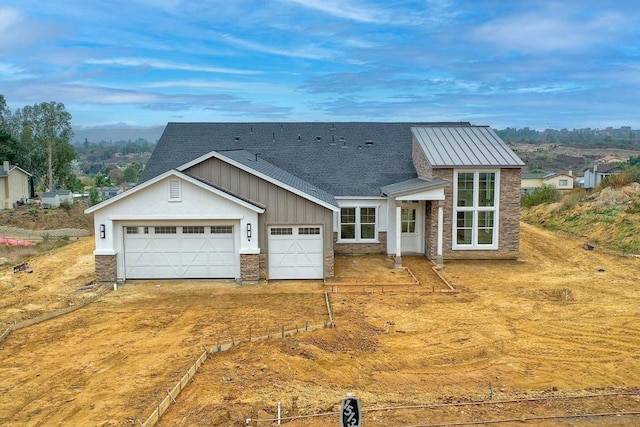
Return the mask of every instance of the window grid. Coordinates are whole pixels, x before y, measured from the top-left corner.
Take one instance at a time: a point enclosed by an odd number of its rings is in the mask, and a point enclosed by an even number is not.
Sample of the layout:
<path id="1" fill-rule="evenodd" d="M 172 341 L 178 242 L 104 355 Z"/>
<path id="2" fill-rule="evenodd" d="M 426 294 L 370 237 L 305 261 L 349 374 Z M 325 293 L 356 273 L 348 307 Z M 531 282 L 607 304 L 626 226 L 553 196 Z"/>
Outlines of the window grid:
<path id="1" fill-rule="evenodd" d="M 416 209 L 412 208 L 402 208 L 401 213 L 401 229 L 402 233 L 415 233 L 416 229 Z"/>
<path id="2" fill-rule="evenodd" d="M 377 236 L 377 207 L 342 207 L 340 214 L 340 240 L 366 241 L 376 240 Z"/>
<path id="3" fill-rule="evenodd" d="M 125 228 L 125 233 L 128 234 L 139 234 L 139 228 L 136 226 L 128 226 L 126 227 Z"/>
<path id="4" fill-rule="evenodd" d="M 318 227 L 300 227 L 298 230 L 298 234 L 301 235 L 320 235 L 320 228 Z"/>
<path id="5" fill-rule="evenodd" d="M 275 227 L 270 229 L 270 234 L 273 235 L 292 235 L 294 230 L 290 227 Z"/>
<path id="6" fill-rule="evenodd" d="M 212 226 L 211 229 L 211 233 L 214 234 L 232 234 L 233 232 L 233 226 Z"/>
<path id="7" fill-rule="evenodd" d="M 455 226 L 455 240 L 453 244 L 461 249 L 470 248 L 495 248 L 496 242 L 496 232 L 495 223 L 497 208 L 497 197 L 498 193 L 497 172 L 458 172 L 455 182 L 457 184 L 455 208 L 456 221 Z"/>
<path id="8" fill-rule="evenodd" d="M 204 234 L 205 230 L 205 226 L 183 226 L 182 229 L 183 234 Z"/>
<path id="9" fill-rule="evenodd" d="M 156 226 L 154 230 L 155 234 L 177 234 L 177 227 L 173 226 Z"/>

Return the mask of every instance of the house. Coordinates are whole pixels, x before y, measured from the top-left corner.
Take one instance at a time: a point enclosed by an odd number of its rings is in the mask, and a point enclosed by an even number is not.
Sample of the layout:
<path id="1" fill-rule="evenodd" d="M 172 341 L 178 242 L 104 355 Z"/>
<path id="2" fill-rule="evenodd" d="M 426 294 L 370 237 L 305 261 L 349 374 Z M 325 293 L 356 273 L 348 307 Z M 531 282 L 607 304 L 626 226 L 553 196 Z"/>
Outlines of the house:
<path id="1" fill-rule="evenodd" d="M 72 205 L 74 201 L 72 192 L 69 190 L 61 189 L 56 191 L 48 192 L 43 192 L 41 198 L 41 202 L 44 208 L 56 208 L 60 206 L 64 203 L 67 203 L 68 205 Z"/>
<path id="2" fill-rule="evenodd" d="M 583 187 L 587 189 L 592 189 L 596 187 L 601 183 L 602 179 L 613 174 L 617 174 L 622 172 L 622 168 L 616 164 L 604 164 L 595 162 L 591 167 L 587 168 L 583 171 Z"/>
<path id="3" fill-rule="evenodd" d="M 7 161 L 3 161 L 0 167 L 0 209 L 12 209 L 16 204 L 25 202 L 33 197 L 30 186 L 31 174 L 16 165 L 12 165 Z"/>
<path id="4" fill-rule="evenodd" d="M 521 177 L 521 190 L 523 194 L 532 193 L 536 188 L 540 188 L 546 185 L 557 189 L 564 192 L 572 190 L 574 186 L 575 179 L 570 170 L 568 173 L 523 173 Z"/>
<path id="5" fill-rule="evenodd" d="M 116 196 L 116 195 L 120 194 L 124 191 L 122 187 L 97 187 L 98 200 L 103 201 L 111 198 Z"/>
<path id="6" fill-rule="evenodd" d="M 96 246 L 96 274 L 99 281 L 160 278 L 233 278 L 241 282 L 262 279 L 324 279 L 332 277 L 335 255 L 376 253 L 394 256 L 399 265 L 403 254 L 422 254 L 439 264 L 451 259 L 516 259 L 519 251 L 520 173 L 524 164 L 489 127 L 461 123 L 312 123 L 169 123 L 148 162 L 139 185 L 84 211 L 94 215 Z"/>

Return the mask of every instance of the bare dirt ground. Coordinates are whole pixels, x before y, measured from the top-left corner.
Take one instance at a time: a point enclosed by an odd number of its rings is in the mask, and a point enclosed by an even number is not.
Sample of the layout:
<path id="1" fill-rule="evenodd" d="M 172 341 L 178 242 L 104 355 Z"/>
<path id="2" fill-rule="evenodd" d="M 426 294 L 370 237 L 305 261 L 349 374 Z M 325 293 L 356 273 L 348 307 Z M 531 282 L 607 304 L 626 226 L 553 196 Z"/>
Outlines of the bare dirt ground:
<path id="1" fill-rule="evenodd" d="M 140 425 L 200 354 L 203 346 L 243 339 L 241 344 L 210 359 L 161 420 L 160 426 L 243 425 L 246 418 L 273 418 L 279 401 L 286 416 L 334 412 L 348 391 L 361 397 L 367 426 L 420 425 L 442 422 L 500 419 L 526 420 L 531 417 L 578 413 L 640 412 L 640 259 L 581 249 L 583 242 L 522 224 L 521 260 L 506 262 L 484 261 L 448 262 L 442 274 L 462 292 L 457 294 L 405 293 L 330 294 L 337 328 L 297 334 L 286 338 L 247 343 L 250 327 L 253 337 L 308 324 L 322 324 L 327 318 L 322 282 L 272 282 L 242 287 L 230 281 L 130 281 L 79 311 L 12 333 L 0 346 L 0 425 Z M 76 291 L 93 278 L 92 240 L 81 240 L 29 261 L 34 273 L 14 273 L 9 269 L 0 270 L 0 329 L 12 322 L 76 303 L 86 296 Z M 639 425 L 638 415 L 564 420 L 526 421 L 526 425 Z M 408 257 L 403 259 L 428 291 L 436 279 L 426 259 Z M 513 399 L 598 394 L 629 391 L 635 396 L 501 403 L 497 401 Z M 339 425 L 337 414 L 290 421 L 288 425 L 305 426 Z M 450 404 L 441 408 L 371 411 L 380 408 L 429 404 Z M 498 402 L 483 406 L 452 406 L 461 402 Z"/>

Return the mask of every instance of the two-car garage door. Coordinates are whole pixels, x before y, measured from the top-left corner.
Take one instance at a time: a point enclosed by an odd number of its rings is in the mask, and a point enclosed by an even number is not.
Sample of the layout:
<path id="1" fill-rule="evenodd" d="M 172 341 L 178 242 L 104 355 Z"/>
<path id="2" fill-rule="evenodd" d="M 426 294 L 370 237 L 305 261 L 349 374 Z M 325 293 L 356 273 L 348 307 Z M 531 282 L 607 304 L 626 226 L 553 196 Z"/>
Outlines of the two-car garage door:
<path id="1" fill-rule="evenodd" d="M 123 226 L 124 239 L 125 277 L 129 279 L 212 278 L 235 278 L 238 270 L 235 246 L 234 229 L 233 225 L 186 225 L 182 226 L 166 225 L 157 225 L 153 226 Z"/>

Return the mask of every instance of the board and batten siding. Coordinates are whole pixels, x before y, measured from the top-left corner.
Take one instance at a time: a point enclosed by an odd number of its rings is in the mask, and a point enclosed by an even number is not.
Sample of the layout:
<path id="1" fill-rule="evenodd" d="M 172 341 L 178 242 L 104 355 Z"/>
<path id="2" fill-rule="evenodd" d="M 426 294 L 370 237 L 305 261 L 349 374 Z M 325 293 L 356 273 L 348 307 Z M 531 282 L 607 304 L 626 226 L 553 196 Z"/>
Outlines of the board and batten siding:
<path id="1" fill-rule="evenodd" d="M 273 225 L 323 225 L 323 245 L 326 251 L 333 249 L 333 230 L 332 226 L 333 218 L 332 211 L 283 188 L 269 182 L 248 172 L 215 158 L 211 158 L 201 163 L 193 166 L 183 172 L 252 201 L 262 204 L 266 207 L 265 213 L 259 216 L 259 244 L 262 250 L 267 251 L 267 227 Z"/>

